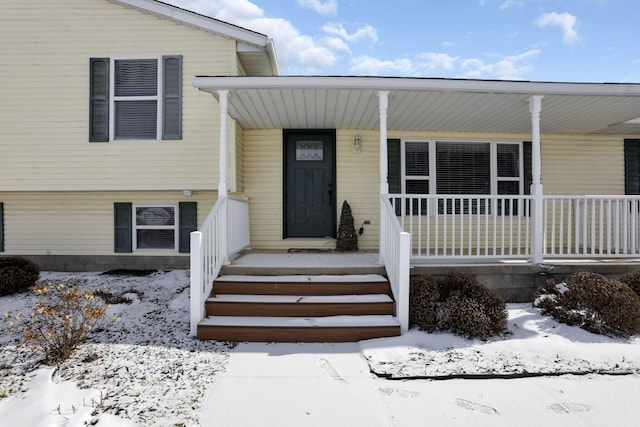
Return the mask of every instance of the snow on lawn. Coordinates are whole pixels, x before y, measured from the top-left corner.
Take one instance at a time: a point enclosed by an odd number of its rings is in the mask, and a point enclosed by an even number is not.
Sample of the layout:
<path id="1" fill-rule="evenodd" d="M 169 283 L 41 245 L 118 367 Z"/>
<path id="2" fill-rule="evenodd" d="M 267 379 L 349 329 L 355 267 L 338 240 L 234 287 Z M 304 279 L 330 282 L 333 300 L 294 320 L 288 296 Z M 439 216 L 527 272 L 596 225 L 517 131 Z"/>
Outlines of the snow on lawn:
<path id="1" fill-rule="evenodd" d="M 509 334 L 485 341 L 469 340 L 445 333 L 429 334 L 413 330 L 399 337 L 370 340 L 352 344 L 243 344 L 236 347 L 226 343 L 202 342 L 189 336 L 189 283 L 187 271 L 168 271 L 141 277 L 80 273 L 75 276 L 92 289 L 108 288 L 112 293 L 130 298 L 131 304 L 114 304 L 109 310 L 122 320 L 97 333 L 60 367 L 46 367 L 17 344 L 0 321 L 0 419 L 3 425 L 40 426 L 81 426 L 95 423 L 104 427 L 121 426 L 218 425 L 220 420 L 229 421 L 221 425 L 309 426 L 340 425 L 412 426 L 417 425 L 635 425 L 640 381 L 640 336 L 627 340 L 596 335 L 555 322 L 527 304 L 509 304 Z M 0 312 L 30 312 L 36 299 L 30 293 L 0 298 Z M 503 377 L 541 374 L 551 376 L 531 379 L 508 379 L 465 380 L 460 378 Z M 65 273 L 42 273 L 41 279 L 57 281 L 70 277 Z M 412 378 L 452 378 L 448 381 L 408 380 Z M 341 422 L 327 424 L 328 416 Z M 601 373 L 628 374 L 620 377 Z"/>
<path id="2" fill-rule="evenodd" d="M 533 375 L 544 375 L 606 373 L 615 374 L 640 373 L 640 336 L 628 340 L 592 334 L 579 328 L 563 325 L 546 316 L 541 316 L 538 310 L 530 304 L 508 304 L 509 317 L 508 326 L 510 332 L 503 337 L 493 338 L 487 341 L 469 340 L 446 333 L 427 334 L 414 329 L 400 337 L 365 341 L 361 343 L 361 348 L 373 372 L 380 376 L 393 378 L 486 377 L 515 377 Z"/>
<path id="3" fill-rule="evenodd" d="M 48 421 L 41 420 L 43 411 L 61 425 L 73 415 L 78 425 L 99 418 L 105 426 L 105 413 L 118 416 L 114 425 L 121 425 L 122 418 L 129 419 L 140 425 L 171 425 L 182 423 L 192 425 L 197 423 L 197 413 L 207 387 L 224 368 L 228 355 L 229 345 L 222 343 L 200 341 L 189 336 L 188 314 L 189 280 L 186 271 L 155 272 L 144 277 L 80 273 L 74 275 L 84 286 L 94 289 L 107 289 L 113 294 L 126 296 L 132 303 L 110 306 L 109 313 L 118 316 L 121 321 L 108 325 L 106 330 L 97 333 L 67 361 L 55 369 L 43 367 L 35 356 L 30 356 L 25 348 L 17 348 L 14 340 L 7 332 L 4 322 L 0 323 L 0 398 L 13 394 L 13 399 L 0 400 L 0 414 L 6 425 L 49 425 Z M 30 313 L 36 299 L 31 293 L 0 298 L 0 314 L 10 311 Z M 61 281 L 71 275 L 62 273 L 41 273 L 41 280 Z M 68 383 L 87 392 L 74 394 L 62 391 L 62 385 L 69 388 Z M 39 411 L 27 410 L 31 399 Z M 16 405 L 23 409 L 17 412 L 9 410 Z M 18 414 L 15 423 L 5 421 Z"/>

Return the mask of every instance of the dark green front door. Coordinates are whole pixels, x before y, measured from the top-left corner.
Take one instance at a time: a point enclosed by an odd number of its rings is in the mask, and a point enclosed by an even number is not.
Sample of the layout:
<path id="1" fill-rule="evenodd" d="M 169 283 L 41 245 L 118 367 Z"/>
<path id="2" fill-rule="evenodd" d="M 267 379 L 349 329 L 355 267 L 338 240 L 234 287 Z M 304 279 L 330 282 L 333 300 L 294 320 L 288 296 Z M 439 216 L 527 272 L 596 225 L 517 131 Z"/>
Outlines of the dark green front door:
<path id="1" fill-rule="evenodd" d="M 335 237 L 336 223 L 335 154 L 335 130 L 329 130 L 293 130 L 284 132 L 284 237 L 305 237 L 314 238 Z"/>

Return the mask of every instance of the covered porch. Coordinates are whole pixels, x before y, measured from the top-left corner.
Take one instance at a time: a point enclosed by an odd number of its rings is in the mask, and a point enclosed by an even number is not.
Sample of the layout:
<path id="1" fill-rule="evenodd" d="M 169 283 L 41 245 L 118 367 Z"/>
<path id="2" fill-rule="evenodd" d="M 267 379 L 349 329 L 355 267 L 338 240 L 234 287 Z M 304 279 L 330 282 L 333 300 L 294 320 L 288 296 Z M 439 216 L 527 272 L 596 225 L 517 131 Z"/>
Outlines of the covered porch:
<path id="1" fill-rule="evenodd" d="M 231 116 L 242 129 L 343 129 L 359 138 L 359 132 L 375 132 L 378 137 L 378 197 L 369 203 L 378 206 L 379 217 L 373 219 L 378 242 L 374 261 L 385 269 L 396 305 L 396 314 L 404 332 L 408 327 L 408 285 L 411 268 L 475 268 L 482 265 L 519 266 L 544 275 L 546 266 L 556 262 L 604 265 L 627 264 L 640 257 L 640 239 L 638 227 L 639 196 L 625 195 L 624 184 L 614 194 L 544 194 L 542 179 L 541 135 L 585 135 L 592 140 L 594 135 L 622 141 L 640 134 L 640 85 L 510 82 L 428 79 L 334 77 L 195 77 L 194 86 L 213 95 L 220 105 L 220 125 L 219 200 L 200 231 L 192 235 L 192 290 L 201 296 L 192 298 L 192 321 L 202 315 L 202 300 L 210 293 L 213 281 L 237 252 L 252 246 L 250 208 L 251 200 L 242 194 L 229 195 L 227 185 L 227 118 Z M 421 179 L 433 187 L 434 176 L 411 177 L 403 163 L 400 185 L 391 190 L 389 139 L 407 133 L 407 141 L 425 142 L 422 133 L 434 133 L 436 137 L 428 137 L 435 148 L 439 141 L 460 140 L 485 141 L 473 135 L 497 134 L 487 146 L 493 157 L 497 146 L 505 141 L 530 141 L 530 170 L 524 170 L 524 150 L 518 147 L 519 163 L 517 176 L 501 180 L 516 182 L 514 191 L 501 192 L 497 183 L 502 179 L 492 170 L 491 189 L 481 193 L 443 194 L 439 191 L 417 192 L 407 185 L 408 180 Z M 562 183 L 555 182 L 553 188 L 562 189 Z M 360 149 L 357 141 L 352 150 Z"/>

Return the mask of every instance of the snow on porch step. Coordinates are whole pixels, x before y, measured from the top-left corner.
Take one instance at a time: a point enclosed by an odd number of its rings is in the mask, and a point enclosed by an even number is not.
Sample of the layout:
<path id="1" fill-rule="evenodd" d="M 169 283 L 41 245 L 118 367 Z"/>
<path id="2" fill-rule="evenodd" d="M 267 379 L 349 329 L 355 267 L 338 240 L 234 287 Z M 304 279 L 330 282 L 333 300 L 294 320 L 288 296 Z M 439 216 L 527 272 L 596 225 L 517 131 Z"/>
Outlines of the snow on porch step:
<path id="1" fill-rule="evenodd" d="M 386 294 L 341 295 L 298 296 L 294 295 L 249 295 L 241 294 L 237 295 L 231 294 L 225 294 L 210 298 L 206 301 L 235 302 L 266 303 L 357 303 L 380 302 L 392 302 L 393 300 Z"/>
<path id="2" fill-rule="evenodd" d="M 371 315 L 367 316 L 338 316 L 316 317 L 260 317 L 238 316 L 212 316 L 201 321 L 198 327 L 198 338 L 205 339 L 228 340 L 232 341 L 291 342 L 350 342 L 373 338 L 395 336 L 400 335 L 400 325 L 396 318 L 390 315 Z"/>
<path id="3" fill-rule="evenodd" d="M 295 275 L 273 276 L 231 275 L 224 275 L 217 278 L 214 283 L 214 295 L 229 294 L 274 295 L 296 295 L 300 296 L 321 295 L 383 294 L 390 292 L 387 279 L 381 275 L 373 274 L 366 274 L 362 275 Z"/>
<path id="4" fill-rule="evenodd" d="M 222 275 L 215 281 L 254 282 L 319 282 L 323 283 L 340 282 L 387 282 L 386 277 L 376 274 L 364 274 L 362 275 L 285 275 L 275 276 L 253 275 Z"/>
<path id="5" fill-rule="evenodd" d="M 305 296 L 299 295 L 266 295 L 222 294 L 208 299 L 206 303 L 206 316 L 250 316 L 273 317 L 312 317 L 346 315 L 394 315 L 394 304 L 392 298 L 386 294 L 338 295 Z"/>
<path id="6" fill-rule="evenodd" d="M 213 316 L 203 319 L 199 325 L 234 326 L 273 327 L 302 327 L 306 328 L 325 327 L 360 327 L 383 326 L 399 326 L 398 320 L 393 316 L 379 316 L 375 315 L 367 316 L 346 316 L 312 317 L 260 317 L 238 316 Z"/>

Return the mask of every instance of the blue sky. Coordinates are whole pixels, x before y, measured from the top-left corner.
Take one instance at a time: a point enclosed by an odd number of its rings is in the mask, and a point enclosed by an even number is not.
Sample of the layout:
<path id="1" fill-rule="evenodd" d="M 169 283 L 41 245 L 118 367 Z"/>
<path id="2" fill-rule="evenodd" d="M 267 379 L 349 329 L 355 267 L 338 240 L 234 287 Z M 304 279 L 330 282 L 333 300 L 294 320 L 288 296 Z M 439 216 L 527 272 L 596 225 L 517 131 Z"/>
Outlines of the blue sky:
<path id="1" fill-rule="evenodd" d="M 338 0 L 164 0 L 170 3 L 265 34 L 274 39 L 282 75 L 362 75 L 439 77 L 574 82 L 640 82 L 640 51 L 637 46 L 640 35 L 640 2 L 635 0 Z"/>

